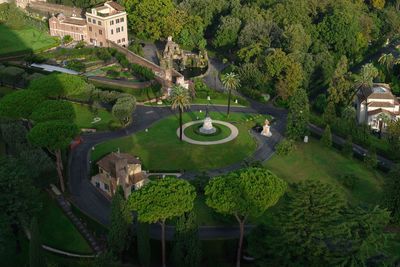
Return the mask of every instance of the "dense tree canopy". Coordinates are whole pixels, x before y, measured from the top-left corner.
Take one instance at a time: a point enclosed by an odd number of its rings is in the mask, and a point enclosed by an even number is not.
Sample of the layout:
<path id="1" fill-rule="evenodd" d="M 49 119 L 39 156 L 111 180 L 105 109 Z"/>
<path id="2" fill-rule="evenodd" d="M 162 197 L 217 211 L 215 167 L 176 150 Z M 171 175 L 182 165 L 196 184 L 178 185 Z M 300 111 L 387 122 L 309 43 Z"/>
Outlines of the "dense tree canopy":
<path id="1" fill-rule="evenodd" d="M 374 262 L 378 265 L 384 266 L 390 262 L 391 258 L 386 256 L 380 257 L 388 244 L 384 241 L 390 236 L 384 233 L 384 228 L 389 220 L 388 212 L 378 207 L 372 208 L 365 208 L 349 206 L 343 195 L 335 186 L 315 180 L 307 180 L 297 184 L 293 184 L 284 199 L 282 207 L 273 214 L 273 223 L 265 224 L 257 228 L 252 234 L 250 240 L 250 251 L 258 260 L 258 266 L 291 266 L 295 264 L 301 266 L 365 266 L 368 261 Z"/>
<path id="2" fill-rule="evenodd" d="M 51 120 L 60 120 L 73 121 L 76 116 L 75 112 L 71 103 L 67 101 L 51 100 L 47 100 L 38 105 L 33 112 L 30 117 L 33 121 L 37 123 L 39 122 L 43 122 Z"/>
<path id="3" fill-rule="evenodd" d="M 45 98 L 38 92 L 27 90 L 20 90 L 22 91 L 17 91 L 7 95 L 0 99 L 0 117 L 3 117 L 13 119 L 28 119 L 33 111 Z"/>
<path id="4" fill-rule="evenodd" d="M 44 76 L 38 79 L 32 80 L 29 85 L 29 89 L 31 90 L 40 92 L 44 96 L 53 98 L 64 97 L 68 97 L 73 98 L 74 96 L 78 96 L 88 92 L 88 85 L 81 76 L 67 74 L 61 73 L 57 73 Z"/>
<path id="5" fill-rule="evenodd" d="M 128 204 L 129 209 L 137 212 L 139 222 L 152 223 L 160 223 L 162 230 L 161 236 L 162 240 L 162 265 L 165 267 L 166 262 L 165 241 L 165 220 L 182 215 L 186 212 L 193 210 L 193 203 L 196 196 L 195 189 L 189 182 L 181 179 L 167 177 L 155 182 L 151 182 L 139 190 L 133 192 L 129 197 Z"/>
<path id="6" fill-rule="evenodd" d="M 220 213 L 235 216 L 240 226 L 240 234 L 236 266 L 240 266 L 242 245 L 244 230 L 244 224 L 249 217 L 255 218 L 260 216 L 270 207 L 275 205 L 286 189 L 286 182 L 285 182 L 267 170 L 259 168 L 248 168 L 222 176 L 216 177 L 210 180 L 209 184 L 205 187 L 206 204 Z"/>

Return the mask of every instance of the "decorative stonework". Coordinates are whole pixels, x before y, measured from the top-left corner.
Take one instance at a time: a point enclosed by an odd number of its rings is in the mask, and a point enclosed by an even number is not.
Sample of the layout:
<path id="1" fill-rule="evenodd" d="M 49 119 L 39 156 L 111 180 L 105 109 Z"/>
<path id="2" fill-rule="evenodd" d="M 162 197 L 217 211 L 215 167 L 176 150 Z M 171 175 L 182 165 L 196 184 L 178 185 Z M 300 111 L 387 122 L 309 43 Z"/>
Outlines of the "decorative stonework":
<path id="1" fill-rule="evenodd" d="M 184 70 L 185 68 L 190 67 L 203 68 L 207 67 L 208 63 L 208 56 L 206 51 L 201 51 L 197 54 L 181 49 L 178 44 L 173 41 L 171 35 L 168 39 L 160 60 L 160 66 L 165 69 L 172 69 L 174 61 L 178 64 L 178 71 Z"/>

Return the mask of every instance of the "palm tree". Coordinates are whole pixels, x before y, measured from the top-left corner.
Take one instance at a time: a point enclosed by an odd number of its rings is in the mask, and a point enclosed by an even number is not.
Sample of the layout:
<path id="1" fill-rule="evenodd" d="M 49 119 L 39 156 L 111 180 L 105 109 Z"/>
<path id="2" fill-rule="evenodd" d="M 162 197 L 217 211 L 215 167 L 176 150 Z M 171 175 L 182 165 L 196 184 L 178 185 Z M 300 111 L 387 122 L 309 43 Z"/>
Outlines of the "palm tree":
<path id="1" fill-rule="evenodd" d="M 367 98 L 365 94 L 365 90 L 368 89 L 372 88 L 373 84 L 373 79 L 378 75 L 378 71 L 375 66 L 371 63 L 369 63 L 362 66 L 360 73 L 355 79 L 356 90 L 355 91 L 348 104 L 352 101 L 353 97 L 359 92 L 357 91 L 361 91 L 362 94 L 365 101 L 367 101 Z M 369 122 L 368 121 L 367 112 L 365 112 L 365 123 Z"/>
<path id="2" fill-rule="evenodd" d="M 222 75 L 221 79 L 223 86 L 227 89 L 229 93 L 228 98 L 228 103 L 227 116 L 229 116 L 230 110 L 230 106 L 232 90 L 234 90 L 238 89 L 240 85 L 240 81 L 238 75 L 232 72 L 224 75 Z"/>
<path id="3" fill-rule="evenodd" d="M 396 63 L 396 59 L 394 57 L 392 53 L 388 53 L 390 54 L 382 54 L 378 60 L 378 62 L 382 65 L 386 67 L 387 73 L 391 72 L 390 71 Z"/>
<path id="4" fill-rule="evenodd" d="M 379 132 L 380 137 L 382 134 L 382 130 L 383 126 L 387 127 L 385 126 L 391 121 L 391 117 L 388 114 L 384 113 L 380 113 L 377 117 L 378 120 Z"/>
<path id="5" fill-rule="evenodd" d="M 181 86 L 177 85 L 173 85 L 170 95 L 170 99 L 172 103 L 172 109 L 178 109 L 179 111 L 180 134 L 180 139 L 182 142 L 182 134 L 183 136 L 182 127 L 182 114 L 184 110 L 185 109 L 190 107 L 190 99 L 189 91 Z"/>

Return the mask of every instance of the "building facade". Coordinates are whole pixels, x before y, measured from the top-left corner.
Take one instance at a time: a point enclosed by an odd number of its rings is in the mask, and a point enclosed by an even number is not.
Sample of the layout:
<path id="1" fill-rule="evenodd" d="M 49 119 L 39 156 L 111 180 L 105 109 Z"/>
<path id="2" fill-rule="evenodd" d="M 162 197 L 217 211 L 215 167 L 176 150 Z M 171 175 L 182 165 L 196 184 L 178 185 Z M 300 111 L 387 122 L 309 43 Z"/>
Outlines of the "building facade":
<path id="1" fill-rule="evenodd" d="M 87 29 L 86 20 L 82 18 L 74 16 L 68 17 L 61 13 L 56 16 L 52 16 L 49 20 L 50 35 L 55 36 L 62 38 L 68 35 L 72 37 L 74 41 L 87 41 Z"/>
<path id="2" fill-rule="evenodd" d="M 386 127 L 386 122 L 389 120 L 396 120 L 400 118 L 400 107 L 399 100 L 392 93 L 389 85 L 382 83 L 375 83 L 372 88 L 364 89 L 358 92 L 356 101 L 357 117 L 358 123 L 367 123 L 372 129 L 380 131 L 384 131 Z"/>
<path id="3" fill-rule="evenodd" d="M 119 45 L 124 46 L 128 46 L 127 21 L 127 15 L 122 6 L 115 2 L 106 2 L 103 6 L 92 8 L 90 12 L 86 12 L 86 19 L 88 30 L 88 35 L 87 39 L 90 44 L 97 46 L 107 46 L 107 40 L 111 41 Z"/>
<path id="4" fill-rule="evenodd" d="M 97 163 L 99 173 L 91 178 L 91 183 L 110 197 L 113 196 L 118 186 L 122 186 L 126 197 L 128 197 L 132 191 L 139 189 L 148 182 L 147 175 L 142 169 L 140 160 L 129 154 L 119 152 L 115 153 L 113 152 L 100 159 Z"/>
<path id="5" fill-rule="evenodd" d="M 76 41 L 80 41 L 82 40 L 92 45 L 97 46 L 105 47 L 109 46 L 108 41 L 113 42 L 121 46 L 128 46 L 127 19 L 127 15 L 122 6 L 117 3 L 112 1 L 104 2 L 104 5 L 93 8 L 89 12 L 85 12 L 86 18 L 82 18 L 73 14 L 70 18 L 61 13 L 50 18 L 49 21 L 50 34 L 53 36 L 58 36 L 62 38 L 67 35 L 69 35 Z"/>

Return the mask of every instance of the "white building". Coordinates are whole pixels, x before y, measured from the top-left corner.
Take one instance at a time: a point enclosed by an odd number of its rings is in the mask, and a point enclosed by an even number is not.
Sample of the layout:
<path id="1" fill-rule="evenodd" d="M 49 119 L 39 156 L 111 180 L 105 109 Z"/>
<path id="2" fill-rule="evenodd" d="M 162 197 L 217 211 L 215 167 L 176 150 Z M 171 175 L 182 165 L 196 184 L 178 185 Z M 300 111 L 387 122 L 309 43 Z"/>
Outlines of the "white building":
<path id="1" fill-rule="evenodd" d="M 358 123 L 363 123 L 367 122 L 369 126 L 373 129 L 378 130 L 384 130 L 386 126 L 384 118 L 393 120 L 397 120 L 400 116 L 400 106 L 398 98 L 392 94 L 389 84 L 375 83 L 372 88 L 364 89 L 359 91 L 357 95 L 356 106 L 357 104 L 357 119 Z"/>

